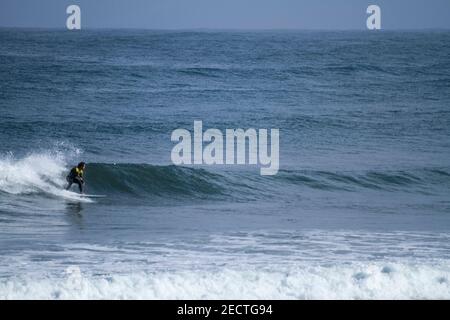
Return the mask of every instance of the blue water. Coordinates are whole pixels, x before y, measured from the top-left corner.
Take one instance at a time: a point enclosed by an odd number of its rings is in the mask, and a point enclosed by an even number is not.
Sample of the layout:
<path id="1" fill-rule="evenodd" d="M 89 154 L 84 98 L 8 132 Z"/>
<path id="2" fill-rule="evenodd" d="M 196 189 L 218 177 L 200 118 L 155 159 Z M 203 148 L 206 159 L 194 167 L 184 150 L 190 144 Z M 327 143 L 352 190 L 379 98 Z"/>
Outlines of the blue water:
<path id="1" fill-rule="evenodd" d="M 450 32 L 305 32 L 293 31 L 255 32 L 129 31 L 112 30 L 71 32 L 54 30 L 0 29 L 0 298 L 192 298 L 338 298 L 450 298 Z M 192 132 L 194 120 L 202 120 L 204 129 L 273 128 L 280 129 L 280 170 L 276 176 L 261 176 L 257 165 L 210 166 L 206 165 L 176 166 L 171 163 L 171 131 L 182 127 Z M 108 197 L 88 200 L 63 190 L 68 169 L 80 161 L 87 161 L 86 187 L 89 194 L 103 194 Z"/>

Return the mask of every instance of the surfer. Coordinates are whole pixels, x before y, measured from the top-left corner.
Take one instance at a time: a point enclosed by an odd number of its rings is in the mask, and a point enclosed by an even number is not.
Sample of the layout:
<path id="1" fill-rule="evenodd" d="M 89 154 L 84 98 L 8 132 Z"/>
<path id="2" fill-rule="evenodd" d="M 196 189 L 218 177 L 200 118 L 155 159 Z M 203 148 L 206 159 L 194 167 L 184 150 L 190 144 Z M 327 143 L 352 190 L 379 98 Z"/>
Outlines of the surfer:
<path id="1" fill-rule="evenodd" d="M 85 168 L 85 162 L 80 162 L 77 166 L 72 168 L 69 174 L 66 178 L 68 185 L 66 189 L 67 190 L 69 190 L 73 183 L 74 183 L 78 184 L 79 188 L 81 194 L 83 194 L 83 188 L 84 182 L 83 175 Z"/>

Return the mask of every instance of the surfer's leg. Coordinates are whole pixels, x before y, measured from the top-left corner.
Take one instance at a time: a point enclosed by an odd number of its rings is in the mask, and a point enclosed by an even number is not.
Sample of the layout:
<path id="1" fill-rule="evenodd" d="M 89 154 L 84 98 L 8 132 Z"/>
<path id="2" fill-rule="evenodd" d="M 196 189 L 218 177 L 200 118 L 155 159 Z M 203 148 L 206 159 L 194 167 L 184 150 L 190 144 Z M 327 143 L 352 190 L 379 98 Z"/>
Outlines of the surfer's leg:
<path id="1" fill-rule="evenodd" d="M 75 178 L 74 181 L 77 185 L 78 184 L 79 189 L 80 193 L 83 193 L 83 185 L 82 181 L 78 178 Z"/>

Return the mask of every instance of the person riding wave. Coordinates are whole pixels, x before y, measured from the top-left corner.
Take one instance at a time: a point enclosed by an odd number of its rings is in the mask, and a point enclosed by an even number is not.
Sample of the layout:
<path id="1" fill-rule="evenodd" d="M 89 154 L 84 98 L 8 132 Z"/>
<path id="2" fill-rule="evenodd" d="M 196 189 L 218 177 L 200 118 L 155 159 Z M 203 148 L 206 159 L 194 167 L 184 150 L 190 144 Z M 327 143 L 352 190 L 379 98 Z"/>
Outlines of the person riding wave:
<path id="1" fill-rule="evenodd" d="M 77 166 L 72 168 L 69 174 L 66 178 L 68 185 L 65 190 L 69 190 L 73 183 L 74 183 L 78 184 L 79 190 L 82 195 L 83 193 L 84 180 L 83 176 L 85 168 L 85 162 L 80 162 Z"/>

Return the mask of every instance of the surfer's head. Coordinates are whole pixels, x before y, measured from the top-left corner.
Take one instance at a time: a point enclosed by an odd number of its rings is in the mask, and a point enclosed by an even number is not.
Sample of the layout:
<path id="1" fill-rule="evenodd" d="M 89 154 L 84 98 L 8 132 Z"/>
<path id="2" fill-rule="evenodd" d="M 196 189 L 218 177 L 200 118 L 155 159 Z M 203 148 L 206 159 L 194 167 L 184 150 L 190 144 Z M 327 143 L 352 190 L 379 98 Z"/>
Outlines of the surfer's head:
<path id="1" fill-rule="evenodd" d="M 78 163 L 77 167 L 80 169 L 84 170 L 85 168 L 85 162 L 81 162 L 79 163 Z"/>

